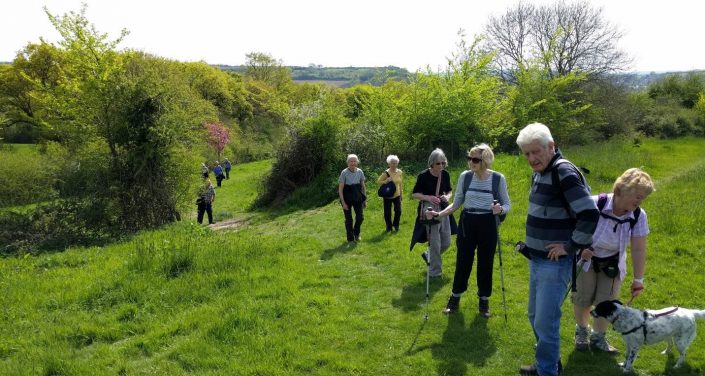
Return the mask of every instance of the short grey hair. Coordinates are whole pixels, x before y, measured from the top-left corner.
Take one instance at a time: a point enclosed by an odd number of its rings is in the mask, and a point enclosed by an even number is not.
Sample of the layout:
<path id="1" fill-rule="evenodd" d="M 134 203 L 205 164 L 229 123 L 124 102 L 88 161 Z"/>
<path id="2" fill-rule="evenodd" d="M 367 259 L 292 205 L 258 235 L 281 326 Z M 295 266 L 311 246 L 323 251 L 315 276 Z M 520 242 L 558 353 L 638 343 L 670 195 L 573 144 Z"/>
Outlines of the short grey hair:
<path id="1" fill-rule="evenodd" d="M 447 164 L 447 159 L 442 149 L 438 148 L 436 148 L 436 149 L 432 151 L 428 159 L 428 167 L 432 167 L 436 162 L 446 162 Z"/>
<path id="2" fill-rule="evenodd" d="M 549 143 L 553 142 L 554 140 L 548 127 L 541 123 L 533 123 L 526 126 L 520 131 L 516 141 L 519 147 L 522 148 L 530 144 L 538 141 L 544 148 L 548 147 Z"/>
<path id="3" fill-rule="evenodd" d="M 349 154 L 347 157 L 346 162 L 348 162 L 352 159 L 354 158 L 355 159 L 359 162 L 360 161 L 357 155 L 355 154 Z"/>
<path id="4" fill-rule="evenodd" d="M 397 155 L 388 155 L 386 159 L 387 164 L 392 163 L 392 162 L 399 163 L 399 159 Z"/>

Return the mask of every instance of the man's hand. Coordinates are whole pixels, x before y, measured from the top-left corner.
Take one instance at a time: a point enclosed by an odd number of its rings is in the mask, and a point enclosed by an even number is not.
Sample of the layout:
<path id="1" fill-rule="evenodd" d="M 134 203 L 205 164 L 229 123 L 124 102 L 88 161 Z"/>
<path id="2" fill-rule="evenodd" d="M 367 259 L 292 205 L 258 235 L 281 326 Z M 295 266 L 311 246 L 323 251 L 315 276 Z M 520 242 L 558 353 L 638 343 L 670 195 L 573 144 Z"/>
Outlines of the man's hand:
<path id="1" fill-rule="evenodd" d="M 564 247 L 565 246 L 561 243 L 555 243 L 545 246 L 548 251 L 548 259 L 555 261 L 556 261 L 562 256 L 566 256 L 567 252 Z"/>

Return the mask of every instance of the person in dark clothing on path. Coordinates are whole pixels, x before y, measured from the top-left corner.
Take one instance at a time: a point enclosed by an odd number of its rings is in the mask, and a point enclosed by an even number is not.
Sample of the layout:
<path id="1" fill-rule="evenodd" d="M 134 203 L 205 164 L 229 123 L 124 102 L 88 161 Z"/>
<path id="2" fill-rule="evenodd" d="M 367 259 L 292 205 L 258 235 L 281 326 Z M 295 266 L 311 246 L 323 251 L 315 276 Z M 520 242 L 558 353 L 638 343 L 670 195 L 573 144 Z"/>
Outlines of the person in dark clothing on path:
<path id="1" fill-rule="evenodd" d="M 208 220 L 209 224 L 214 224 L 213 218 L 212 205 L 215 199 L 215 191 L 210 180 L 211 179 L 204 179 L 204 184 L 199 191 L 198 208 L 198 212 L 197 221 L 200 225 L 203 222 L 204 212 L 208 214 Z"/>
<path id="2" fill-rule="evenodd" d="M 226 180 L 229 180 L 230 172 L 232 168 L 231 162 L 230 162 L 228 158 L 225 158 L 223 164 L 225 175 Z"/>
<path id="3" fill-rule="evenodd" d="M 217 186 L 221 188 L 221 184 L 225 177 L 225 175 L 222 167 L 218 161 L 216 161 L 216 165 L 213 170 L 214 173 L 217 181 Z"/>
<path id="4" fill-rule="evenodd" d="M 445 169 L 447 165 L 447 159 L 443 151 L 438 148 L 432 151 L 428 159 L 428 168 L 418 175 L 413 191 L 412 197 L 420 201 L 417 211 L 417 216 L 420 211 L 425 211 L 430 207 L 434 211 L 439 212 L 447 206 L 452 196 L 452 187 L 449 173 Z M 451 243 L 451 226 L 449 217 L 442 217 L 438 223 L 429 225 L 428 250 L 420 255 L 430 268 L 429 277 L 442 277 L 442 255 L 449 247 Z"/>

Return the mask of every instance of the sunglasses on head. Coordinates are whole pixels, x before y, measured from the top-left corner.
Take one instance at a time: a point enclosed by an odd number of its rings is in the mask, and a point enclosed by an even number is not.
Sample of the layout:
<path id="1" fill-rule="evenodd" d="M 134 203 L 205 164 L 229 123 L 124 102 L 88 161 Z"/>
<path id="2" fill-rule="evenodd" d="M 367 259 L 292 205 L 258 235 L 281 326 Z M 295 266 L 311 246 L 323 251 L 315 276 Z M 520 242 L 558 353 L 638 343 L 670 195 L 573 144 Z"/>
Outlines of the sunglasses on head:
<path id="1" fill-rule="evenodd" d="M 480 158 L 467 156 L 467 160 L 473 163 L 481 163 L 482 161 L 482 159 Z"/>

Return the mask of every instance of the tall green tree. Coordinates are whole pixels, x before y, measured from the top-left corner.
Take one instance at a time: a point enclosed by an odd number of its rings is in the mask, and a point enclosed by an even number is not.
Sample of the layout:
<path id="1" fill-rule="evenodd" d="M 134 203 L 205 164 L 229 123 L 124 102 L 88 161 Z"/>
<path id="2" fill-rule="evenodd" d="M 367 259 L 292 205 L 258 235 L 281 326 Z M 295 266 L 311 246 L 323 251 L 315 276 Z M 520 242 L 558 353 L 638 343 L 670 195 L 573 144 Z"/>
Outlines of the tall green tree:
<path id="1" fill-rule="evenodd" d="M 284 66 L 282 61 L 275 58 L 268 54 L 260 52 L 251 52 L 246 55 L 246 75 L 255 80 L 265 82 L 278 90 L 283 90 L 292 83 L 291 75 L 291 71 L 288 67 Z"/>
<path id="2" fill-rule="evenodd" d="M 535 122 L 541 122 L 550 126 L 556 140 L 561 144 L 569 144 L 579 141 L 579 129 L 581 125 L 578 118 L 591 107 L 590 103 L 583 102 L 579 84 L 586 76 L 573 73 L 554 77 L 543 67 L 539 64 L 522 67 L 518 72 L 516 85 L 510 87 L 507 94 L 513 117 L 515 130 L 506 134 L 507 137 L 515 137 L 519 129 L 527 124 Z"/>
<path id="3" fill-rule="evenodd" d="M 478 39 L 468 44 L 462 35 L 456 52 L 449 60 L 445 72 L 437 73 L 429 72 L 425 74 L 417 73 L 412 82 L 404 103 L 404 133 L 408 138 L 409 148 L 425 154 L 436 147 L 442 147 L 451 158 L 464 152 L 467 147 L 476 142 L 487 142 L 488 131 L 497 125 L 494 113 L 500 108 L 502 83 L 490 70 L 491 55 L 480 52 L 477 48 Z"/>
<path id="4" fill-rule="evenodd" d="M 50 20 L 62 37 L 59 46 L 63 53 L 62 70 L 66 76 L 56 86 L 48 103 L 52 108 L 52 115 L 46 120 L 56 126 L 72 130 L 76 137 L 70 141 L 76 147 L 107 147 L 107 161 L 97 166 L 97 175 L 106 177 L 98 190 L 84 193 L 85 197 L 112 203 L 105 206 L 119 213 L 119 226 L 124 229 L 135 229 L 156 226 L 178 218 L 179 203 L 185 201 L 187 162 L 182 150 L 193 144 L 206 121 L 217 119 L 217 111 L 214 105 L 189 84 L 187 77 L 177 64 L 136 52 L 120 52 L 116 48 L 128 31 L 123 30 L 118 39 L 109 40 L 107 34 L 99 33 L 85 18 L 85 4 L 80 12 L 56 16 L 46 11 Z"/>
<path id="5" fill-rule="evenodd" d="M 42 135 L 46 138 L 57 138 L 59 133 L 44 121 L 50 108 L 48 104 L 48 96 L 59 84 L 66 77 L 62 69 L 63 64 L 63 52 L 54 46 L 43 41 L 37 44 L 31 43 L 18 53 L 12 64 L 0 66 L 0 112 L 4 113 L 4 117 L 0 122 L 0 129 L 15 128 L 24 128 L 31 134 Z"/>

